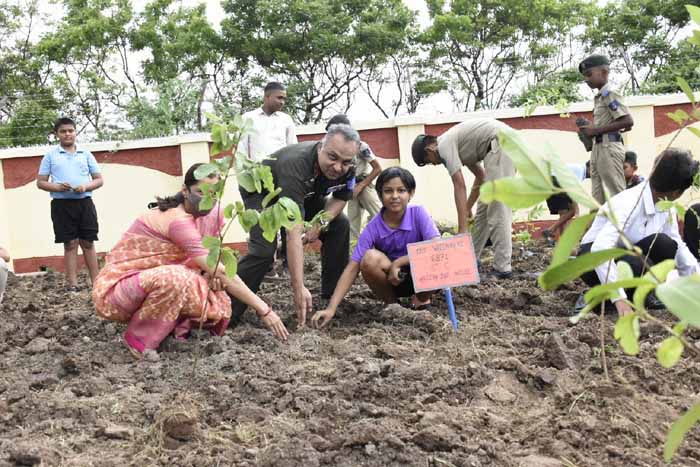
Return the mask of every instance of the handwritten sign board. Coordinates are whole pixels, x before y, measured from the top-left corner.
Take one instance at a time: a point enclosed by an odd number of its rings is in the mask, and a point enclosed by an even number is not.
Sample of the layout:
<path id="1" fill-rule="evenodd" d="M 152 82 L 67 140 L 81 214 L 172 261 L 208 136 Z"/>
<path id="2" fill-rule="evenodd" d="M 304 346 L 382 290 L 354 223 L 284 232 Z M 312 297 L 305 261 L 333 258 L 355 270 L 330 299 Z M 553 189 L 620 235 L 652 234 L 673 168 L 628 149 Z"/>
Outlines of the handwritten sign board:
<path id="1" fill-rule="evenodd" d="M 470 234 L 463 234 L 446 238 L 437 238 L 426 241 L 408 244 L 407 247 L 415 291 L 419 292 L 478 283 L 480 281 L 476 260 Z"/>

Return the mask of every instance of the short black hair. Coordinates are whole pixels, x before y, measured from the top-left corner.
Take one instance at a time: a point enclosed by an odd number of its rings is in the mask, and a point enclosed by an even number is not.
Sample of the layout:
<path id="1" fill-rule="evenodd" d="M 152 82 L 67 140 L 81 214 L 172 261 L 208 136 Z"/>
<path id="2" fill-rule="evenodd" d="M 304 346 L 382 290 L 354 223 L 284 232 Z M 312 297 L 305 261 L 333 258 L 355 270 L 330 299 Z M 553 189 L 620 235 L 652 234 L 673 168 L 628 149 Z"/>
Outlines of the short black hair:
<path id="1" fill-rule="evenodd" d="M 281 83 L 276 81 L 272 81 L 272 82 L 267 83 L 264 89 L 264 94 L 267 95 L 271 92 L 274 91 L 284 91 L 285 89 L 284 85 Z"/>
<path id="2" fill-rule="evenodd" d="M 424 166 L 426 164 L 425 159 L 426 154 L 425 147 L 430 144 L 437 139 L 435 136 L 422 134 L 416 137 L 413 143 L 411 148 L 412 156 L 416 165 L 420 166 Z"/>
<path id="3" fill-rule="evenodd" d="M 700 167 L 700 162 L 693 159 L 692 153 L 688 150 L 677 148 L 667 148 L 656 158 L 655 167 L 649 179 L 650 184 L 652 189 L 659 193 L 666 193 L 676 191 L 684 191 L 692 185 Z"/>
<path id="4" fill-rule="evenodd" d="M 338 124 L 343 124 L 351 126 L 351 123 L 348 117 L 344 114 L 336 114 L 330 119 L 329 120 L 325 128 L 327 132 L 330 127 L 330 126 Z"/>
<path id="5" fill-rule="evenodd" d="M 409 192 L 414 192 L 416 188 L 416 182 L 414 177 L 411 172 L 401 167 L 391 167 L 383 170 L 376 179 L 376 190 L 381 199 L 381 194 L 384 184 L 390 180 L 396 178 L 400 178 L 403 184 Z"/>
<path id="6" fill-rule="evenodd" d="M 63 125 L 72 125 L 74 129 L 77 128 L 75 121 L 72 118 L 68 117 L 59 117 L 54 123 L 53 130 L 55 134 L 58 131 L 59 127 Z"/>
<path id="7" fill-rule="evenodd" d="M 624 163 L 627 163 L 636 167 L 637 165 L 637 156 L 636 152 L 632 151 L 627 151 L 626 150 L 625 155 Z"/>

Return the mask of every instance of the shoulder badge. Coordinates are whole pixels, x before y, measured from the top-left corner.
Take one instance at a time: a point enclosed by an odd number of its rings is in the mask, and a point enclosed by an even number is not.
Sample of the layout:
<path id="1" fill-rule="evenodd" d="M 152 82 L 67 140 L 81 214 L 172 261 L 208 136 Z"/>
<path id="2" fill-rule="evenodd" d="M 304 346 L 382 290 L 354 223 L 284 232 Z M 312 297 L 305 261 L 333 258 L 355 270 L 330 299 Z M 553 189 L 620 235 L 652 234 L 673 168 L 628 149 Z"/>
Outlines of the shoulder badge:
<path id="1" fill-rule="evenodd" d="M 614 111 L 618 110 L 619 106 L 619 102 L 615 99 L 613 99 L 608 105 L 608 106 L 610 110 Z"/>

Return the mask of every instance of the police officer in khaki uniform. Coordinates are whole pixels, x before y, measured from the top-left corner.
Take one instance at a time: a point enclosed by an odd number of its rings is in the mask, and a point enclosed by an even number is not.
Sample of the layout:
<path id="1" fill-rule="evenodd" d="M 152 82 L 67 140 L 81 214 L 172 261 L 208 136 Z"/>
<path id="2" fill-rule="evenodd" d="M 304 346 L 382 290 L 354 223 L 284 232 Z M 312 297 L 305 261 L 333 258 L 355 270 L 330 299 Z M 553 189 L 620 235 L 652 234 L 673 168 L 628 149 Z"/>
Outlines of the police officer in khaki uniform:
<path id="1" fill-rule="evenodd" d="M 515 168 L 510 158 L 502 151 L 498 142 L 499 131 L 511 129 L 506 124 L 494 119 L 483 118 L 467 120 L 451 128 L 439 137 L 428 135 L 419 135 L 412 144 L 412 156 L 418 166 L 444 164 L 452 179 L 454 191 L 454 198 L 458 216 L 458 234 L 467 232 L 473 206 L 478 201 L 480 185 L 484 182 L 515 175 Z M 512 209 L 500 202 L 484 203 L 479 201 L 474 221 L 473 240 L 475 253 L 478 258 L 490 237 L 493 244 L 494 254 L 492 275 L 499 279 L 512 277 L 511 263 L 512 251 Z M 466 191 L 466 185 L 461 169 L 465 165 L 476 177 L 468 197 Z"/>
<path id="2" fill-rule="evenodd" d="M 593 140 L 591 160 L 591 167 L 592 195 L 602 205 L 605 201 L 605 191 L 611 197 L 627 188 L 623 168 L 625 156 L 625 150 L 621 132 L 630 130 L 634 123 L 629 111 L 623 102 L 622 96 L 610 88 L 608 82 L 610 62 L 607 57 L 600 55 L 591 55 L 582 61 L 579 66 L 579 70 L 588 86 L 592 89 L 598 89 L 599 93 L 594 97 L 593 123 L 579 119 L 578 124 L 582 133 Z"/>

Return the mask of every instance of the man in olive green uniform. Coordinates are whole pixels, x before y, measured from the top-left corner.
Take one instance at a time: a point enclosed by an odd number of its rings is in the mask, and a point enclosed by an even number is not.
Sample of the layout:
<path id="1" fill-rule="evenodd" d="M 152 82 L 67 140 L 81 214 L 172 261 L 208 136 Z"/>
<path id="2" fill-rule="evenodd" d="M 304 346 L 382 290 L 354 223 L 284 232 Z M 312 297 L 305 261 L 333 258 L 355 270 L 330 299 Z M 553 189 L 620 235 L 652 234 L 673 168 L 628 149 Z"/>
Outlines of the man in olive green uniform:
<path id="1" fill-rule="evenodd" d="M 607 57 L 600 55 L 591 55 L 582 61 L 579 66 L 579 70 L 590 88 L 600 90 L 594 99 L 593 122 L 592 126 L 588 121 L 577 122 L 582 132 L 593 140 L 590 170 L 593 197 L 602 205 L 606 200 L 605 191 L 610 198 L 626 188 L 626 184 L 623 167 L 625 156 L 625 149 L 621 133 L 630 129 L 633 125 L 633 120 L 628 109 L 623 102 L 622 96 L 610 88 L 608 82 L 610 62 Z"/>
<path id="2" fill-rule="evenodd" d="M 511 129 L 507 125 L 495 119 L 482 118 L 467 120 L 451 128 L 441 136 L 419 135 L 415 140 L 412 147 L 412 155 L 417 165 L 422 166 L 428 163 L 435 165 L 444 164 L 453 182 L 454 198 L 458 216 L 458 234 L 467 232 L 473 206 L 478 201 L 480 185 L 484 182 L 515 175 L 515 168 L 510 158 L 502 151 L 498 142 L 499 131 Z M 474 222 L 473 239 L 475 254 L 479 257 L 489 238 L 492 242 L 494 251 L 493 270 L 492 275 L 499 279 L 504 279 L 512 276 L 511 264 L 512 250 L 512 210 L 506 205 L 500 202 L 484 203 L 479 201 Z M 465 165 L 476 177 L 468 197 L 466 193 L 466 185 L 461 169 Z"/>

